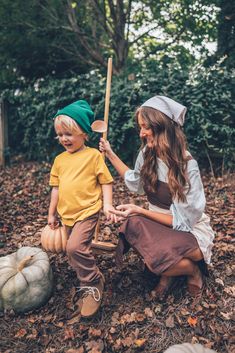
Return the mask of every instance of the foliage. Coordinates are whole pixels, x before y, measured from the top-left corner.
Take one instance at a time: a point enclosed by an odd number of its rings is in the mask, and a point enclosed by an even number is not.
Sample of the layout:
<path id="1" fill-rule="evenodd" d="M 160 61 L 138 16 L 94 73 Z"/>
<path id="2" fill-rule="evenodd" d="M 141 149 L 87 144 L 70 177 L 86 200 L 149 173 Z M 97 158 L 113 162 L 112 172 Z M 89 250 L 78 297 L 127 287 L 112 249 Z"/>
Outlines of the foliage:
<path id="1" fill-rule="evenodd" d="M 149 5 L 153 13 L 153 17 L 158 23 L 158 28 L 164 28 L 163 33 L 153 40 L 160 42 L 154 46 L 152 53 L 156 52 L 158 45 L 163 45 L 165 52 L 176 50 L 177 52 L 184 49 L 191 47 L 191 50 L 206 54 L 208 54 L 208 50 L 206 46 L 207 43 L 215 41 L 217 34 L 217 16 L 219 9 L 217 0 L 212 1 L 208 0 L 191 1 L 187 0 L 166 0 L 152 1 L 146 0 L 145 3 Z"/>
<path id="2" fill-rule="evenodd" d="M 18 152 L 22 152 L 26 154 L 29 159 L 48 159 L 50 155 L 54 156 L 60 149 L 56 140 L 54 131 L 52 118 L 58 109 L 82 97 L 95 105 L 98 101 L 102 99 L 98 87 L 104 85 L 104 81 L 97 75 L 91 76 L 88 80 L 88 75 L 81 75 L 80 77 L 69 79 L 54 79 L 49 78 L 36 81 L 34 85 L 29 86 L 27 85 L 19 90 L 6 90 L 3 96 L 7 98 L 10 103 L 9 114 L 9 125 L 10 137 L 9 135 L 10 146 Z"/>
<path id="3" fill-rule="evenodd" d="M 233 87 L 235 78 L 234 71 L 225 69 L 218 65 L 208 69 L 201 67 L 196 67 L 188 72 L 176 67 L 170 67 L 162 68 L 150 62 L 138 74 L 125 77 L 113 77 L 111 93 L 109 130 L 108 137 L 115 150 L 124 161 L 133 164 L 139 144 L 138 134 L 135 129 L 134 116 L 135 109 L 144 101 L 155 94 L 165 95 L 184 103 L 188 108 L 185 130 L 191 150 L 197 158 L 207 165 L 209 160 L 211 166 L 230 167 L 235 158 L 234 154 L 235 126 L 234 120 L 235 104 Z M 9 118 L 10 134 L 9 138 L 11 151 L 25 153 L 29 159 L 44 160 L 50 160 L 60 151 L 53 128 L 52 117 L 58 109 L 78 99 L 86 99 L 94 110 L 96 118 L 102 118 L 104 111 L 104 103 L 106 79 L 96 72 L 69 79 L 55 80 L 50 78 L 38 81 L 32 86 L 19 90 L 6 90 L 3 95 L 10 103 Z M 93 135 L 90 144 L 97 147 L 98 143 L 98 136 Z"/>
<path id="4" fill-rule="evenodd" d="M 234 33 L 235 23 L 235 2 L 228 0 L 220 0 L 220 4 L 221 10 L 219 14 L 218 33 L 218 44 L 217 55 L 218 57 L 225 56 L 226 59 L 225 62 L 228 67 L 235 68 L 235 37 Z"/>
<path id="5" fill-rule="evenodd" d="M 207 157 L 210 163 L 212 174 L 213 172 L 213 165 L 220 165 L 222 172 L 225 166 L 234 167 L 235 157 L 235 103 L 234 99 L 235 75 L 235 71 L 229 71 L 219 65 L 216 65 L 209 69 L 200 68 L 196 67 L 192 72 L 189 79 L 186 83 L 185 90 L 185 103 L 189 110 L 188 118 L 190 123 L 186 125 L 186 133 L 189 141 L 193 141 L 191 147 L 199 157 L 203 158 Z"/>
<path id="6" fill-rule="evenodd" d="M 23 78 L 25 80 L 34 80 L 39 77 L 43 77 L 47 75 L 54 75 L 58 77 L 65 76 L 76 68 L 76 71 L 83 72 L 90 68 L 80 62 L 69 52 L 65 49 L 61 50 L 60 43 L 67 43 L 71 41 L 72 34 L 69 32 L 65 35 L 58 26 L 48 27 L 48 23 L 50 18 L 47 8 L 42 6 L 42 1 L 32 0 L 27 5 L 20 0 L 11 1 L 3 0 L 0 3 L 0 41 L 1 51 L 0 62 L 1 66 L 0 79 L 0 85 L 4 87 L 8 87 L 16 81 Z M 50 1 L 51 5 L 54 9 L 60 18 L 64 17 L 62 2 L 54 1 Z M 80 50 L 79 44 L 76 44 L 76 49 Z"/>
<path id="7" fill-rule="evenodd" d="M 114 59 L 114 72 L 119 73 L 127 69 L 128 63 L 140 55 L 145 58 L 150 56 L 154 59 L 170 62 L 178 56 L 181 64 L 187 65 L 194 62 L 195 56 L 190 48 L 196 48 L 199 52 L 206 51 L 205 42 L 215 41 L 217 32 L 217 15 L 218 9 L 215 4 L 205 0 L 198 0 L 195 5 L 189 0 L 162 1 L 101 0 L 97 1 L 91 0 L 85 2 L 48 0 L 42 1 L 33 0 L 26 6 L 24 2 L 17 0 L 10 2 L 6 0 L 2 0 L 0 4 L 0 45 L 2 49 L 0 59 L 1 68 L 0 79 L 0 88 L 8 86 L 16 80 L 22 77 L 27 80 L 33 80 L 50 75 L 56 77 L 69 77 L 71 72 L 82 73 L 88 72 L 92 69 L 105 69 L 107 64 L 107 57 L 112 55 Z"/>

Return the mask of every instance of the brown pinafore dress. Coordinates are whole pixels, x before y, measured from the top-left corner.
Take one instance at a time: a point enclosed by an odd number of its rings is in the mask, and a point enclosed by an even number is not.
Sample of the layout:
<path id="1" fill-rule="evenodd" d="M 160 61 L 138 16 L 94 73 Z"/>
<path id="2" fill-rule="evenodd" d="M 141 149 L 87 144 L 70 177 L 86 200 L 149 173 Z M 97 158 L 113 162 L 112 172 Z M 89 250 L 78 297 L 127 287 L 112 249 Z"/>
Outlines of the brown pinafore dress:
<path id="1" fill-rule="evenodd" d="M 186 254 L 198 248 L 198 244 L 194 235 L 189 232 L 179 231 L 150 219 L 144 216 L 138 215 L 131 215 L 121 226 L 119 232 L 119 241 L 116 253 L 116 262 L 119 267 L 122 263 L 123 254 L 127 252 L 131 247 L 137 251 L 143 259 L 149 270 L 158 275 L 162 273 L 185 257 Z M 164 210 L 169 210 L 172 203 L 172 199 L 168 184 L 160 181 L 158 181 L 156 193 L 146 193 L 148 201 L 152 204 L 161 208 Z"/>

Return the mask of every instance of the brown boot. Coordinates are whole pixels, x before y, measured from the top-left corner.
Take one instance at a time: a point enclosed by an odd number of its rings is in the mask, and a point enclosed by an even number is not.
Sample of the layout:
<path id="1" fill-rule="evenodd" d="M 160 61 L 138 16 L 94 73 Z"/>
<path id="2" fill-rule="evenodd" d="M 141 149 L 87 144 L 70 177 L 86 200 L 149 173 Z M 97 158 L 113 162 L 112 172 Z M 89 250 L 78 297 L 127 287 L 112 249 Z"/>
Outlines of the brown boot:
<path id="1" fill-rule="evenodd" d="M 104 285 L 105 281 L 104 277 L 101 273 L 101 276 L 99 282 L 94 284 L 95 285 L 85 287 L 81 287 L 80 291 L 81 290 L 84 290 L 82 301 L 81 316 L 87 318 L 91 317 L 96 314 L 100 307 L 102 299 L 104 289 Z"/>

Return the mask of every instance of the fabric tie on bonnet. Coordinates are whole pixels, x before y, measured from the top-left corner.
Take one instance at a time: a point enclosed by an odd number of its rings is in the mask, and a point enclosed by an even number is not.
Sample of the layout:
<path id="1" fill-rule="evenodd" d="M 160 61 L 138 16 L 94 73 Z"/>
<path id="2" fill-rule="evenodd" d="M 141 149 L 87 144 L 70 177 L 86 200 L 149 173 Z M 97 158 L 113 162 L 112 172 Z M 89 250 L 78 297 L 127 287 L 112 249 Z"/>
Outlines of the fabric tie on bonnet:
<path id="1" fill-rule="evenodd" d="M 149 99 L 144 103 L 140 106 L 143 107 L 150 107 L 155 109 L 158 110 L 163 113 L 171 119 L 181 126 L 183 126 L 187 109 L 186 107 L 170 98 L 163 96 L 158 96 L 158 95 Z"/>

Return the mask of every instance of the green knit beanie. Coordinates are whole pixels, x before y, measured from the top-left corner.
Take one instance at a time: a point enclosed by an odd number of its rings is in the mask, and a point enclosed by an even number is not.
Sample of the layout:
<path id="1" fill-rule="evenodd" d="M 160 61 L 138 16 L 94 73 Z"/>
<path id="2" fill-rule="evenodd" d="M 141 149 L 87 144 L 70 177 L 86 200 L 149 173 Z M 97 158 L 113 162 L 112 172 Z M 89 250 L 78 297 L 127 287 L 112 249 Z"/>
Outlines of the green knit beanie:
<path id="1" fill-rule="evenodd" d="M 60 115 L 64 115 L 68 116 L 74 120 L 81 128 L 85 133 L 89 134 L 92 132 L 91 125 L 94 120 L 94 114 L 89 104 L 84 100 L 79 100 L 75 102 L 68 105 L 61 109 L 55 114 L 54 118 L 55 118 Z"/>

